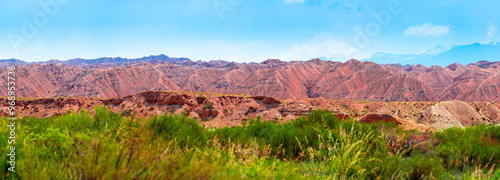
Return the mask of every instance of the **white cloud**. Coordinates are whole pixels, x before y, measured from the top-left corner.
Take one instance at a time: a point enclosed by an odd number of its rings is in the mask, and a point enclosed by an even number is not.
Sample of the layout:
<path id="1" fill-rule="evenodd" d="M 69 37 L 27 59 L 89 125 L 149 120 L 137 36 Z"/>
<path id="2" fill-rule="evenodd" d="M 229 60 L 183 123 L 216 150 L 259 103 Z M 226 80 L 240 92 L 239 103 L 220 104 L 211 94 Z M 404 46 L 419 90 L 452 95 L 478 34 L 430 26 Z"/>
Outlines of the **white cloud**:
<path id="1" fill-rule="evenodd" d="M 284 3 L 287 4 L 293 4 L 297 3 L 304 4 L 304 0 L 285 0 Z"/>
<path id="2" fill-rule="evenodd" d="M 268 59 L 280 59 L 284 61 L 303 60 L 307 60 L 312 58 L 325 57 L 332 60 L 339 61 L 346 61 L 352 58 L 361 59 L 372 56 L 366 52 L 363 52 L 351 45 L 338 39 L 327 33 L 320 33 L 303 43 L 292 44 L 290 45 L 266 41 L 237 42 L 229 42 L 221 41 L 213 42 L 193 43 L 191 42 L 173 46 L 168 48 L 168 51 L 161 51 L 170 56 L 175 57 L 187 57 L 193 60 L 209 60 L 220 59 L 238 62 L 261 62 Z"/>
<path id="3" fill-rule="evenodd" d="M 271 55 L 277 53 L 275 52 L 286 48 L 279 49 L 276 45 L 268 43 L 264 41 L 260 41 L 256 40 L 258 41 L 240 42 L 216 41 L 198 42 L 187 42 L 177 45 L 173 46 L 169 46 L 166 51 L 161 51 L 168 55 L 174 57 L 185 57 L 189 58 L 194 61 L 201 60 L 206 61 L 219 59 L 224 60 L 238 62 L 261 62 L 268 59 L 273 58 L 279 58 Z"/>
<path id="4" fill-rule="evenodd" d="M 425 24 L 418 26 L 413 26 L 404 31 L 403 34 L 407 36 L 419 36 L 424 37 L 431 36 L 438 37 L 449 33 L 451 28 L 450 26 L 434 25 L 431 23 L 427 23 L 429 24 Z"/>
<path id="5" fill-rule="evenodd" d="M 438 45 L 434 47 L 434 48 L 426 50 L 420 53 L 417 53 L 417 55 L 422 55 L 420 54 L 427 55 L 436 55 L 442 53 L 451 49 L 451 46 L 442 45 Z"/>
<path id="6" fill-rule="evenodd" d="M 330 34 L 326 33 L 321 33 L 316 35 L 312 38 L 307 43 L 303 44 L 295 44 L 290 47 L 288 52 L 280 56 L 284 60 L 306 60 L 311 58 L 322 57 L 326 57 L 331 58 L 336 61 L 346 61 L 352 58 L 362 59 L 370 56 L 351 45 L 347 43 L 334 38 Z"/>
<path id="7" fill-rule="evenodd" d="M 17 58 L 30 61 L 42 61 L 53 59 L 65 60 L 75 58 L 85 58 L 90 59 L 102 57 L 116 57 L 135 58 L 152 55 L 165 54 L 171 57 L 187 57 L 194 61 L 201 60 L 206 61 L 219 59 L 238 62 L 260 62 L 270 59 L 280 59 L 284 61 L 301 60 L 307 60 L 312 58 L 325 57 L 332 60 L 344 62 L 352 58 L 361 59 L 372 56 L 356 48 L 345 41 L 340 40 L 334 36 L 327 33 L 320 33 L 305 41 L 294 44 L 265 40 L 239 41 L 211 40 L 201 42 L 182 39 L 169 39 L 173 42 L 184 42 L 182 43 L 167 43 L 163 40 L 144 41 L 141 37 L 136 38 L 124 39 L 120 37 L 110 37 L 98 42 L 99 46 L 95 46 L 94 42 L 88 36 L 67 38 L 63 41 L 56 41 L 52 44 L 47 44 L 45 40 L 34 40 L 28 45 L 20 49 L 18 54 L 7 51 L 9 47 L 8 41 L 0 41 L 0 53 L 3 58 Z M 62 50 L 61 53 L 54 54 L 51 50 L 56 49 Z M 114 47 L 111 49 L 105 47 Z"/>
<path id="8" fill-rule="evenodd" d="M 486 43 L 487 43 L 491 42 L 495 35 L 496 35 L 497 29 L 492 20 L 491 20 L 489 22 L 488 20 L 487 33 Z"/>

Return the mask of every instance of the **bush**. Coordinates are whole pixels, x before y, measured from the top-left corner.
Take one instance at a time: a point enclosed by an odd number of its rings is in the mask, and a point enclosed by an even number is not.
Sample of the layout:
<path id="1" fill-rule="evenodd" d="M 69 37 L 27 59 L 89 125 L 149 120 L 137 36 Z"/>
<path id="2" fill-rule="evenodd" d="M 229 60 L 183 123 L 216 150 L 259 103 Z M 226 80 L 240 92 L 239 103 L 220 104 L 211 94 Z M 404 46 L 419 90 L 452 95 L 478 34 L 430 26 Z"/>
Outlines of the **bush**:
<path id="1" fill-rule="evenodd" d="M 213 103 L 209 101 L 208 100 L 205 104 L 204 106 L 203 104 L 203 109 L 213 109 Z"/>
<path id="2" fill-rule="evenodd" d="M 120 116 L 104 107 L 96 107 L 92 116 L 86 111 L 41 119 L 28 117 L 18 120 L 16 131 L 16 174 L 11 174 L 6 170 L 10 165 L 6 163 L 7 156 L 0 157 L 0 166 L 3 170 L 2 179 L 222 179 L 226 178 L 233 179 L 251 178 L 260 179 L 451 179 L 499 179 L 500 173 L 496 164 L 500 164 L 500 127 L 481 125 L 464 129 L 454 128 L 432 133 L 424 133 L 403 130 L 392 123 L 362 124 L 355 120 L 350 119 L 339 121 L 334 114 L 322 111 L 314 111 L 307 115 L 285 123 L 253 119 L 243 126 L 205 129 L 199 122 L 184 115 L 171 115 L 157 116 L 147 119 Z M 7 142 L 10 131 L 6 128 L 0 128 L 0 153 L 7 154 L 9 150 Z M 0 117 L 0 125 L 5 127 L 8 122 L 4 117 Z"/>
<path id="3" fill-rule="evenodd" d="M 490 167 L 496 164 L 500 164 L 500 127 L 481 125 L 474 127 L 468 127 L 464 129 L 454 128 L 447 129 L 442 132 L 435 133 L 435 138 L 438 139 L 441 144 L 437 148 L 437 155 L 443 159 L 446 168 L 453 169 L 464 170 L 465 167 L 470 166 L 475 166 Z"/>
<path id="4" fill-rule="evenodd" d="M 415 154 L 410 158 L 405 161 L 405 166 L 409 169 L 405 169 L 408 174 L 408 178 L 411 179 L 435 179 L 439 178 L 442 174 L 443 170 L 442 164 L 442 160 L 440 158 L 436 157 L 431 157 L 418 154 Z"/>
<path id="5" fill-rule="evenodd" d="M 181 148 L 188 148 L 199 147 L 203 146 L 206 142 L 207 138 L 205 130 L 196 120 L 189 118 L 185 116 L 177 115 L 164 115 L 160 117 L 153 117 L 148 124 L 148 128 L 153 131 L 153 135 L 162 137 L 168 140 L 175 140 L 179 144 Z"/>
<path id="6" fill-rule="evenodd" d="M 45 133 L 38 134 L 34 134 L 31 138 L 28 139 L 29 141 L 34 143 L 38 146 L 42 147 L 39 156 L 47 156 L 49 157 L 54 156 L 60 160 L 65 158 L 69 154 L 70 140 L 68 136 L 68 131 L 61 131 L 57 128 L 50 127 L 45 130 Z"/>
<path id="7" fill-rule="evenodd" d="M 272 154 L 282 158 L 294 159 L 302 154 L 304 156 L 303 152 L 310 147 L 314 148 L 318 148 L 320 143 L 319 135 L 325 136 L 327 133 L 327 127 L 320 125 L 324 123 L 331 125 L 338 123 L 338 119 L 335 116 L 329 115 L 323 118 L 324 122 L 314 118 L 321 117 L 319 112 L 313 112 L 311 117 L 299 118 L 290 123 L 281 124 L 274 121 L 263 121 L 259 118 L 250 120 L 248 124 L 244 127 L 229 127 L 218 129 L 213 133 L 213 137 L 221 137 L 223 144 L 230 143 L 229 139 L 233 142 L 237 142 L 245 144 L 250 144 L 255 140 L 260 144 L 270 145 Z"/>

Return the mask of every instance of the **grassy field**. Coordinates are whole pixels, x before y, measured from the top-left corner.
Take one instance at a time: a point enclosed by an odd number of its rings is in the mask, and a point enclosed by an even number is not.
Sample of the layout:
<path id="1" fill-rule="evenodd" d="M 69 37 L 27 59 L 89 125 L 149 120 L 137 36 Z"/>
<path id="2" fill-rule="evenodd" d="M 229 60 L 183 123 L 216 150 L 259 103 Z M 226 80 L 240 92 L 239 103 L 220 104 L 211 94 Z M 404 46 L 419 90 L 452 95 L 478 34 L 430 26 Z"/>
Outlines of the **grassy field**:
<path id="1" fill-rule="evenodd" d="M 321 111 L 314 111 L 310 114 L 287 123 L 279 123 L 254 119 L 244 123 L 241 127 L 210 129 L 203 128 L 197 121 L 181 115 L 166 115 L 146 119 L 130 117 L 123 117 L 102 107 L 97 107 L 93 117 L 87 111 L 42 119 L 34 118 L 25 118 L 17 120 L 16 137 L 16 173 L 10 173 L 6 154 L 10 153 L 8 141 L 10 131 L 7 127 L 9 121 L 2 117 L 1 126 L 0 145 L 3 156 L 0 157 L 2 172 L 1 179 L 239 179 L 243 178 L 248 179 L 500 179 L 500 127 L 481 125 L 464 129 L 453 128 L 437 132 L 427 132 L 405 131 L 392 124 L 361 124 L 355 120 L 338 121 L 333 114 Z"/>

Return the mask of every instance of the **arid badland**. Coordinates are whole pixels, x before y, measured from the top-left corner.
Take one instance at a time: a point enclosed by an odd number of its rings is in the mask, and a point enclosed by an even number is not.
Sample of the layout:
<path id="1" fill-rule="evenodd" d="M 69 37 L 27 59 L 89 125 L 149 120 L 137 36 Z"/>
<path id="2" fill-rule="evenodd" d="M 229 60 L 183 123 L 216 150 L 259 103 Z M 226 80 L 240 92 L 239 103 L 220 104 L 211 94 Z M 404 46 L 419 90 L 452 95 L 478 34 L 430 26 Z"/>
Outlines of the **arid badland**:
<path id="1" fill-rule="evenodd" d="M 204 121 L 205 125 L 215 127 L 240 125 L 242 121 L 259 116 L 266 120 L 288 121 L 317 109 L 323 109 L 337 113 L 339 117 L 349 116 L 364 120 L 371 118 L 395 121 L 407 128 L 422 130 L 469 126 L 479 123 L 492 124 L 500 123 L 500 62 L 482 61 L 466 65 L 456 63 L 445 67 L 435 66 L 388 64 L 382 65 L 367 61 L 350 60 L 345 63 L 319 60 L 285 62 L 278 60 L 268 60 L 261 63 L 244 64 L 224 61 L 195 62 L 184 58 L 171 58 L 164 55 L 136 59 L 106 58 L 91 60 L 78 59 L 67 61 L 52 61 L 36 63 L 30 63 L 14 60 L 3 60 L 2 66 L 14 62 L 18 63 L 18 85 L 17 94 L 22 97 L 17 104 L 20 115 L 42 117 L 55 116 L 83 109 L 92 111 L 93 107 L 100 105 L 106 105 L 116 112 L 132 115 L 146 116 L 169 113 L 184 113 L 190 116 Z M 7 101 L 4 97 L 0 106 L 7 107 Z M 2 87 L 0 93 L 7 94 Z M 372 114 L 380 115 L 375 118 Z"/>

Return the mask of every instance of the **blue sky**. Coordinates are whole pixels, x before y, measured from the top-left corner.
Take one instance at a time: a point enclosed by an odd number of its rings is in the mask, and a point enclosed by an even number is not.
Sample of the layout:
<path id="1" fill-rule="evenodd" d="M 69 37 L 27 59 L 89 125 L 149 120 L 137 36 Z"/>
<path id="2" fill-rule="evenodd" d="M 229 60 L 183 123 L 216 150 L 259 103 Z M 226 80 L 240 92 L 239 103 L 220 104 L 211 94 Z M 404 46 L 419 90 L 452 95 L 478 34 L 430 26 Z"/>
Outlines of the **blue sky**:
<path id="1" fill-rule="evenodd" d="M 462 0 L 351 0 L 163 0 L 36 0 L 20 0 L 12 1 L 2 0 L 0 8 L 0 59 L 15 58 L 28 61 L 38 61 L 54 59 L 64 60 L 76 58 L 121 57 L 133 58 L 161 54 L 165 54 L 174 57 L 187 57 L 194 60 L 211 60 L 220 59 L 239 62 L 259 62 L 272 58 L 287 60 L 305 60 L 316 57 L 324 57 L 338 61 L 345 61 L 351 58 L 361 59 L 370 57 L 377 52 L 401 54 L 419 54 L 430 50 L 439 52 L 454 45 L 463 45 L 475 43 L 485 44 L 500 41 L 497 32 L 500 15 L 498 11 L 500 4 L 495 0 L 468 1 Z"/>

